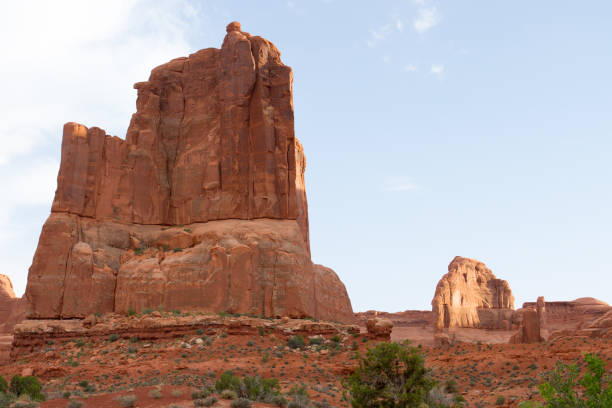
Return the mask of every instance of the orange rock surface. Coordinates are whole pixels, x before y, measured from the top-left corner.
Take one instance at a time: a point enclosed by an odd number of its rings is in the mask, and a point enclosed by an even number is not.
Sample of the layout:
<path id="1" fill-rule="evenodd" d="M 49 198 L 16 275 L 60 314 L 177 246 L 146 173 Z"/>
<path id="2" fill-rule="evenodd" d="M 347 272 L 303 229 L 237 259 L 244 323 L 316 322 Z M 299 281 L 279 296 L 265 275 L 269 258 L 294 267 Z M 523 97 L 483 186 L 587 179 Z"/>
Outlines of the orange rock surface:
<path id="1" fill-rule="evenodd" d="M 124 140 L 106 135 L 103 130 L 68 122 L 64 127 L 61 162 L 52 213 L 44 225 L 29 274 L 26 292 L 30 318 L 82 318 L 94 312 L 128 312 L 147 308 L 188 309 L 273 316 L 307 317 L 348 322 L 354 321 L 350 301 L 342 283 L 331 269 L 312 264 L 310 258 L 307 205 L 304 181 L 305 159 L 302 147 L 294 134 L 292 96 L 292 70 L 281 62 L 279 50 L 267 40 L 241 31 L 239 23 L 230 23 L 221 49 L 209 48 L 154 68 L 148 81 L 137 83 L 137 107 Z"/>
<path id="2" fill-rule="evenodd" d="M 9 333 L 12 331 L 14 325 L 25 318 L 25 301 L 15 296 L 14 290 L 10 279 L 7 275 L 0 274 L 0 334 Z"/>
<path id="3" fill-rule="evenodd" d="M 435 329 L 441 329 L 459 327 L 469 327 L 499 329 L 509 329 L 514 311 L 514 298 L 507 281 L 497 278 L 485 264 L 476 260 L 460 257 L 455 257 L 448 267 L 448 271 L 438 283 L 432 303 L 432 310 L 435 316 Z"/>

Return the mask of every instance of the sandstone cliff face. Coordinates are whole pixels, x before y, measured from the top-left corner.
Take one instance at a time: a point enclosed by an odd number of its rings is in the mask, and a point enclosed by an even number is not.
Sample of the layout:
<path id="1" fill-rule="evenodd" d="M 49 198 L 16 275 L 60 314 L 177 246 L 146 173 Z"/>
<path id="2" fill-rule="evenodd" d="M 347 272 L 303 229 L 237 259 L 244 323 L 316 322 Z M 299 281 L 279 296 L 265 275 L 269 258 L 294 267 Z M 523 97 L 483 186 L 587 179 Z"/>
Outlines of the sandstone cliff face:
<path id="1" fill-rule="evenodd" d="M 541 333 L 542 328 L 541 324 L 542 312 L 533 308 L 528 308 L 524 309 L 521 309 L 516 312 L 520 321 L 521 321 L 519 329 L 510 339 L 509 343 L 513 344 L 532 343 L 538 343 L 544 341 L 544 339 Z"/>
<path id="2" fill-rule="evenodd" d="M 7 275 L 0 274 L 0 334 L 11 333 L 14 325 L 18 323 L 25 318 L 25 302 L 21 298 L 17 298 L 15 295 L 11 280 Z"/>
<path id="3" fill-rule="evenodd" d="M 455 257 L 448 267 L 448 271 L 438 283 L 432 303 L 432 309 L 434 313 L 436 330 L 455 327 L 467 327 L 501 329 L 509 330 L 514 307 L 514 298 L 507 282 L 497 278 L 484 263 L 469 258 Z"/>
<path id="4" fill-rule="evenodd" d="M 230 25 L 221 49 L 210 48 L 199 51 L 186 58 L 178 58 L 153 69 L 149 81 L 134 84 L 138 92 L 137 111 L 133 116 L 125 140 L 107 136 L 103 130 L 72 123 L 65 124 L 62 146 L 62 159 L 52 211 L 126 223 L 174 225 L 225 219 L 297 219 L 307 243 L 308 239 L 307 207 L 304 186 L 305 159 L 301 145 L 294 136 L 292 99 L 292 70 L 281 62 L 279 52 L 273 44 L 262 38 L 241 32 L 238 24 Z"/>
<path id="5" fill-rule="evenodd" d="M 93 312 L 140 310 L 144 308 L 191 309 L 272 316 L 311 317 L 349 322 L 354 320 L 345 287 L 332 270 L 313 265 L 310 259 L 307 207 L 304 182 L 305 160 L 302 147 L 293 134 L 292 70 L 281 62 L 279 50 L 265 39 L 241 31 L 238 23 L 229 24 L 222 49 L 205 49 L 155 68 L 147 82 L 137 83 L 137 112 L 133 115 L 125 140 L 106 135 L 103 130 L 72 123 L 65 124 L 58 184 L 51 215 L 44 225 L 30 272 L 26 292 L 30 318 L 81 318 Z"/>

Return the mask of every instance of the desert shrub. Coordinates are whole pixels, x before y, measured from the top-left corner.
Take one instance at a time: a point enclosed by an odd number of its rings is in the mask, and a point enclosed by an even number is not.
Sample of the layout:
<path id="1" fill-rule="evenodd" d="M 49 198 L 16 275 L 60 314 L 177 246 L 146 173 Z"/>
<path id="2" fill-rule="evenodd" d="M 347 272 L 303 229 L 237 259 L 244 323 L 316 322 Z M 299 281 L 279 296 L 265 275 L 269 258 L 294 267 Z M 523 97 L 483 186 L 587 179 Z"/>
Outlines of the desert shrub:
<path id="1" fill-rule="evenodd" d="M 191 394 L 192 399 L 194 400 L 199 399 L 203 399 L 209 396 L 210 395 L 210 391 L 208 388 L 204 388 L 201 390 L 193 391 Z"/>
<path id="2" fill-rule="evenodd" d="M 425 397 L 435 384 L 424 364 L 424 358 L 417 348 L 391 343 L 380 343 L 374 347 L 368 349 L 365 357 L 358 356 L 358 366 L 353 374 L 349 375 L 344 382 L 345 392 L 354 408 L 386 407 L 416 407 L 425 402 Z"/>
<path id="3" fill-rule="evenodd" d="M 281 408 L 283 408 L 287 406 L 287 400 L 284 396 L 280 395 L 277 395 L 273 397 L 272 398 L 270 402 L 270 403 L 277 406 Z"/>
<path id="4" fill-rule="evenodd" d="M 269 402 L 275 396 L 280 394 L 280 386 L 277 379 L 269 379 L 256 376 L 252 377 L 245 376 L 243 379 L 238 393 L 240 397 L 247 398 L 251 400 Z"/>
<path id="5" fill-rule="evenodd" d="M 38 403 L 29 399 L 30 398 L 24 398 L 26 399 L 22 399 L 18 400 L 11 405 L 11 408 L 35 408 L 40 407 Z"/>
<path id="6" fill-rule="evenodd" d="M 129 316 L 133 316 L 137 313 L 136 312 L 133 308 L 129 308 L 127 312 L 127 315 Z"/>
<path id="7" fill-rule="evenodd" d="M 328 401 L 325 399 L 321 400 L 323 401 L 312 401 L 312 405 L 316 408 L 332 408 Z"/>
<path id="8" fill-rule="evenodd" d="M 122 407 L 134 407 L 135 403 L 136 403 L 137 399 L 136 395 L 130 394 L 131 395 L 126 395 L 118 397 L 118 401 Z"/>
<path id="9" fill-rule="evenodd" d="M 311 408 L 310 400 L 309 400 L 308 396 L 300 395 L 295 394 L 291 400 L 288 404 L 288 408 Z"/>
<path id="10" fill-rule="evenodd" d="M 0 392 L 0 407 L 3 408 L 8 408 L 12 402 L 13 400 L 13 398 L 9 394 L 2 392 Z"/>
<path id="11" fill-rule="evenodd" d="M 113 342 L 117 341 L 119 339 L 119 335 L 115 333 L 113 333 L 109 335 L 108 340 L 108 341 Z"/>
<path id="12" fill-rule="evenodd" d="M 179 397 L 183 395 L 183 391 L 176 389 L 171 391 L 172 396 L 177 397 Z"/>
<path id="13" fill-rule="evenodd" d="M 500 395 L 496 399 L 495 405 L 499 405 L 498 406 L 505 404 L 506 400 L 505 397 Z"/>
<path id="14" fill-rule="evenodd" d="M 148 395 L 152 398 L 154 399 L 158 399 L 162 398 L 163 395 L 160 389 L 154 389 L 150 391 Z"/>
<path id="15" fill-rule="evenodd" d="M 0 377 L 0 393 L 6 393 L 8 389 L 8 384 L 5 378 L 1 376 Z"/>
<path id="16" fill-rule="evenodd" d="M 540 408 L 542 407 L 541 404 L 537 403 L 533 401 L 526 401 L 518 404 L 517 408 Z"/>
<path id="17" fill-rule="evenodd" d="M 577 364 L 567 365 L 559 361 L 554 371 L 544 374 L 544 382 L 537 387 L 546 402 L 544 406 L 553 408 L 612 407 L 612 378 L 606 374 L 606 365 L 603 360 L 592 354 L 584 354 L 586 366 L 583 376 L 579 378 L 581 370 Z M 576 389 L 581 386 L 581 391 Z"/>
<path id="18" fill-rule="evenodd" d="M 70 400 L 67 405 L 66 408 L 82 408 L 84 404 L 83 403 L 82 401 L 74 400 Z"/>
<path id="19" fill-rule="evenodd" d="M 319 345 L 324 342 L 324 338 L 319 336 L 317 336 L 309 338 L 309 345 Z"/>
<path id="20" fill-rule="evenodd" d="M 201 406 L 210 407 L 214 405 L 218 402 L 218 398 L 215 396 L 210 396 L 206 398 L 202 400 L 201 400 L 203 405 Z"/>
<path id="21" fill-rule="evenodd" d="M 33 376 L 26 376 L 22 377 L 18 375 L 14 375 L 11 380 L 9 388 L 10 392 L 19 397 L 23 395 L 30 397 L 34 401 L 44 401 L 45 398 L 41 391 L 41 385 L 37 377 Z"/>
<path id="22" fill-rule="evenodd" d="M 294 349 L 303 348 L 305 344 L 304 341 L 303 337 L 299 334 L 290 337 L 287 342 L 287 345 L 292 349 Z"/>
<path id="23" fill-rule="evenodd" d="M 235 391 L 228 389 L 226 389 L 221 392 L 221 397 L 224 399 L 228 399 L 232 400 L 237 398 L 237 394 Z"/>
<path id="24" fill-rule="evenodd" d="M 451 378 L 451 379 L 446 380 L 444 390 L 448 393 L 456 393 L 457 391 L 457 383 L 455 379 Z"/>
<path id="25" fill-rule="evenodd" d="M 215 389 L 220 392 L 224 390 L 231 390 L 237 392 L 240 388 L 241 382 L 239 378 L 231 371 L 225 371 L 215 383 Z"/>
<path id="26" fill-rule="evenodd" d="M 447 408 L 451 406 L 453 402 L 453 398 L 452 395 L 445 393 L 439 386 L 434 386 L 427 394 L 425 397 L 425 402 L 427 407 L 432 408 Z"/>
<path id="27" fill-rule="evenodd" d="M 246 398 L 240 398 L 234 399 L 230 404 L 231 408 L 250 408 L 252 405 L 252 401 Z"/>

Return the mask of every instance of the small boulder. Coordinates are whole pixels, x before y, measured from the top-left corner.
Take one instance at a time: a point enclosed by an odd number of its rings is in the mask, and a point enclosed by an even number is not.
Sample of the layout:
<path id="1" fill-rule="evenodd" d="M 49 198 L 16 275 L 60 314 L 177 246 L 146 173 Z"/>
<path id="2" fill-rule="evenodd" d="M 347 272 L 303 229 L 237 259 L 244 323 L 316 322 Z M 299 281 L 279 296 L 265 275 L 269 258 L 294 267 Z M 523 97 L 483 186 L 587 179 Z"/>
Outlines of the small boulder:
<path id="1" fill-rule="evenodd" d="M 389 319 L 385 318 L 374 317 L 366 321 L 366 326 L 369 337 L 381 339 L 390 340 L 390 336 L 392 331 L 393 326 L 393 322 Z"/>

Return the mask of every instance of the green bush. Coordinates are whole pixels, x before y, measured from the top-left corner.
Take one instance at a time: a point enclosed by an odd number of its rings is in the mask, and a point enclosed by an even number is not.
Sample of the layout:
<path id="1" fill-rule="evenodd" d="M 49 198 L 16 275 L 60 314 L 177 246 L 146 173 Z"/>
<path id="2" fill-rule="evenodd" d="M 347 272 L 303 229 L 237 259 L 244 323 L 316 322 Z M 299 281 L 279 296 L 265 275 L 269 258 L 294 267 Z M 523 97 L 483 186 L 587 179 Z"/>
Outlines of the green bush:
<path id="1" fill-rule="evenodd" d="M 501 396 L 498 396 L 496 400 L 495 405 L 499 406 L 505 404 L 506 400 L 505 397 L 500 395 Z"/>
<path id="2" fill-rule="evenodd" d="M 299 334 L 290 337 L 287 342 L 287 345 L 292 349 L 294 349 L 303 348 L 305 344 L 304 341 L 303 337 Z"/>
<path id="3" fill-rule="evenodd" d="M 225 371 L 215 383 L 215 389 L 220 392 L 224 390 L 231 390 L 237 392 L 240 388 L 241 382 L 239 378 L 231 371 Z"/>
<path id="4" fill-rule="evenodd" d="M 115 333 L 113 333 L 109 335 L 108 340 L 108 341 L 113 342 L 117 341 L 119 339 L 119 335 Z"/>
<path id="5" fill-rule="evenodd" d="M 211 391 L 207 388 L 203 388 L 202 390 L 194 391 L 191 394 L 192 399 L 194 400 L 198 399 L 202 399 L 206 398 L 210 395 Z"/>
<path id="6" fill-rule="evenodd" d="M 41 385 L 37 377 L 33 376 L 26 376 L 22 377 L 18 375 L 12 377 L 10 382 L 9 391 L 15 395 L 19 397 L 23 395 L 30 397 L 34 401 L 44 401 L 45 397 L 41 391 Z"/>
<path id="7" fill-rule="evenodd" d="M 82 408 L 83 406 L 83 402 L 78 400 L 70 400 L 67 405 L 66 408 Z"/>
<path id="8" fill-rule="evenodd" d="M 238 394 L 241 397 L 256 401 L 270 402 L 273 397 L 280 394 L 280 386 L 278 380 L 273 378 L 272 379 L 262 378 L 257 376 L 251 377 L 245 376 L 242 381 Z"/>
<path id="9" fill-rule="evenodd" d="M 0 377 L 0 393 L 6 393 L 8 389 L 8 384 L 5 378 L 1 376 Z"/>
<path id="10" fill-rule="evenodd" d="M 319 345 L 324 342 L 324 338 L 320 336 L 314 336 L 316 337 L 311 337 L 309 340 L 309 345 Z"/>
<path id="11" fill-rule="evenodd" d="M 612 377 L 606 375 L 606 363 L 594 354 L 585 354 L 584 358 L 586 365 L 586 370 L 580 379 L 581 368 L 576 364 L 567 365 L 558 361 L 555 370 L 544 374 L 544 382 L 537 386 L 545 402 L 545 408 L 589 408 L 612 407 Z M 542 406 L 528 401 L 518 405 L 522 408 L 537 408 Z"/>
<path id="12" fill-rule="evenodd" d="M 359 364 L 354 373 L 348 376 L 343 383 L 348 398 L 353 408 L 370 408 L 417 407 L 425 402 L 425 397 L 435 384 L 424 364 L 424 358 L 417 348 L 400 345 L 396 343 L 380 343 L 372 348 L 368 348 L 365 357 L 358 356 Z"/>

